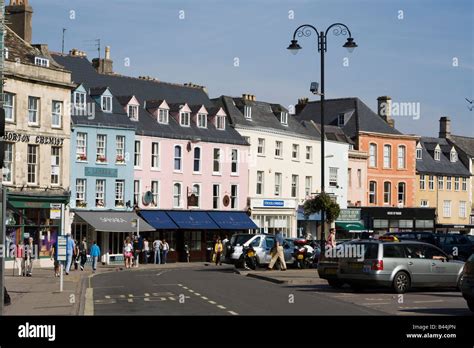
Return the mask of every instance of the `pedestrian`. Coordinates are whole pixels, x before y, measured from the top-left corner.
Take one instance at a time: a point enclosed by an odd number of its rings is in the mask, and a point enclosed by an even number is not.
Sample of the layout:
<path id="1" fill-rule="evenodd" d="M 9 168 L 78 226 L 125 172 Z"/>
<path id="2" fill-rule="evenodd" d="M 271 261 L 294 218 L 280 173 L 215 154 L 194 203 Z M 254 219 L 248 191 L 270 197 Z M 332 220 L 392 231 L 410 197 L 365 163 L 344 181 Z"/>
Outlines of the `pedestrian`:
<path id="1" fill-rule="evenodd" d="M 161 254 L 162 242 L 158 238 L 153 242 L 154 258 L 154 263 L 156 264 L 160 264 L 161 262 Z"/>
<path id="2" fill-rule="evenodd" d="M 220 239 L 221 238 L 218 238 L 214 248 L 215 256 L 215 264 L 218 265 L 222 265 L 221 258 L 221 257 L 223 250 L 223 245 Z"/>
<path id="3" fill-rule="evenodd" d="M 222 257 L 223 257 L 225 261 L 226 260 L 228 256 L 227 253 L 228 246 L 229 242 L 228 235 L 225 235 L 225 237 L 223 241 L 222 242 L 223 246 L 223 250 Z"/>
<path id="4" fill-rule="evenodd" d="M 162 263 L 165 264 L 167 263 L 167 255 L 169 251 L 170 248 L 168 243 L 167 243 L 165 239 L 163 239 L 162 246 L 163 258 Z"/>
<path id="5" fill-rule="evenodd" d="M 130 237 L 127 237 L 124 243 L 123 254 L 124 254 L 125 266 L 127 268 L 131 268 L 132 266 L 133 248 L 131 243 L 130 241 Z"/>
<path id="6" fill-rule="evenodd" d="M 86 237 L 83 237 L 83 239 L 79 246 L 80 265 L 81 271 L 85 270 L 84 269 L 84 267 L 87 261 L 87 244 Z"/>
<path id="7" fill-rule="evenodd" d="M 54 265 L 54 273 L 55 277 L 59 277 L 60 275 L 59 267 L 59 263 L 57 255 L 57 242 L 54 242 L 50 251 L 50 257 L 52 261 L 53 259 Z"/>
<path id="8" fill-rule="evenodd" d="M 24 271 L 24 247 L 23 242 L 21 239 L 16 247 L 15 254 L 15 265 L 18 269 L 18 275 L 21 276 Z"/>
<path id="9" fill-rule="evenodd" d="M 331 228 L 330 231 L 330 233 L 328 237 L 326 242 L 328 247 L 331 248 L 332 248 L 336 247 L 336 243 L 335 232 L 336 234 L 335 228 Z"/>
<path id="10" fill-rule="evenodd" d="M 133 249 L 134 263 L 135 267 L 138 267 L 139 262 L 140 250 L 141 250 L 139 241 L 138 236 L 135 236 L 133 242 Z"/>
<path id="11" fill-rule="evenodd" d="M 149 243 L 147 239 L 145 238 L 144 237 L 143 244 L 143 254 L 144 264 L 148 264 L 149 248 Z"/>
<path id="12" fill-rule="evenodd" d="M 74 250 L 73 254 L 74 270 L 78 270 L 79 261 L 80 253 L 79 248 L 79 244 L 77 240 L 78 239 L 74 239 Z"/>
<path id="13" fill-rule="evenodd" d="M 94 274 L 95 272 L 97 267 L 97 263 L 100 256 L 100 249 L 96 241 L 93 241 L 93 244 L 90 251 L 90 255 L 92 259 L 92 268 Z"/>
<path id="14" fill-rule="evenodd" d="M 272 270 L 275 263 L 278 259 L 280 262 L 280 266 L 282 271 L 286 271 L 286 265 L 284 257 L 283 245 L 284 241 L 281 231 L 278 231 L 275 237 L 275 245 L 273 249 L 272 247 L 272 258 L 268 268 L 268 270 Z"/>
<path id="15" fill-rule="evenodd" d="M 32 277 L 32 272 L 34 255 L 34 251 L 33 238 L 29 236 L 27 245 L 25 246 L 24 259 L 25 263 L 24 264 L 24 271 L 23 275 L 28 277 Z"/>
<path id="16" fill-rule="evenodd" d="M 70 270 L 73 256 L 74 251 L 76 247 L 75 241 L 72 238 L 70 232 L 68 235 L 67 233 L 66 253 L 66 271 L 65 269 L 66 275 L 69 275 Z"/>

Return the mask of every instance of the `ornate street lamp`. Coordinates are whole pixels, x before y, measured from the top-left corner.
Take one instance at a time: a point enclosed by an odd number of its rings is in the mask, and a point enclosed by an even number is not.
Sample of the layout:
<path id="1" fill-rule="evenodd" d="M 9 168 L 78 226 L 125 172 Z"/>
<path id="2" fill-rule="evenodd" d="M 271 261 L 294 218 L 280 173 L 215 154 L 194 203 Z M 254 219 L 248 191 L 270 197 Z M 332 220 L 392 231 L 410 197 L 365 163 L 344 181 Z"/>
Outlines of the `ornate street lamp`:
<path id="1" fill-rule="evenodd" d="M 348 36 L 346 43 L 343 46 L 351 53 L 357 46 L 348 27 L 344 24 L 340 23 L 335 23 L 331 25 L 324 31 L 319 32 L 314 26 L 307 24 L 301 25 L 295 30 L 290 44 L 287 48 L 294 56 L 302 48 L 299 44 L 296 38 L 309 37 L 313 32 L 317 34 L 318 49 L 321 59 L 321 89 L 320 93 L 314 93 L 320 95 L 321 133 L 321 193 L 325 193 L 325 131 L 324 108 L 325 90 L 324 67 L 324 57 L 327 50 L 327 35 L 331 29 L 333 34 L 336 36 Z M 325 232 L 325 212 L 321 210 L 321 252 L 324 252 Z"/>

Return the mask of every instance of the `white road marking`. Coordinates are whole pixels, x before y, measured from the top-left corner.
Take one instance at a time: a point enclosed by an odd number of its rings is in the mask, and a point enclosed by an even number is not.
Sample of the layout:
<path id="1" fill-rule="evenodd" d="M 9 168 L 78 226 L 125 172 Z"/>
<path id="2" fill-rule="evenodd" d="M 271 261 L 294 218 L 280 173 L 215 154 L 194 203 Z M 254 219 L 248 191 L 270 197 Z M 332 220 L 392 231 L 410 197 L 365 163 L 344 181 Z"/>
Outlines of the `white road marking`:
<path id="1" fill-rule="evenodd" d="M 413 303 L 435 303 L 444 302 L 444 300 L 425 300 L 421 301 L 413 301 Z"/>
<path id="2" fill-rule="evenodd" d="M 106 299 L 102 300 L 95 300 L 94 303 L 99 304 L 112 304 L 116 303 L 116 300 L 114 299 Z"/>
<path id="3" fill-rule="evenodd" d="M 207 300 L 208 300 L 208 298 L 204 296 L 201 296 L 202 299 Z"/>
<path id="4" fill-rule="evenodd" d="M 127 296 L 123 295 L 119 295 L 120 298 L 125 298 Z"/>
<path id="5" fill-rule="evenodd" d="M 181 287 L 184 285 L 180 284 L 176 284 Z"/>
<path id="6" fill-rule="evenodd" d="M 128 294 L 129 297 L 134 297 L 134 295 L 132 294 Z"/>
<path id="7" fill-rule="evenodd" d="M 173 297 L 168 297 L 170 300 L 175 301 L 177 300 Z"/>
<path id="8" fill-rule="evenodd" d="M 93 288 L 90 288 L 90 287 L 86 289 L 85 300 L 85 302 L 84 315 L 94 315 L 94 311 L 93 292 Z"/>
<path id="9" fill-rule="evenodd" d="M 195 295 L 200 296 L 202 294 L 200 294 L 196 292 Z"/>
<path id="10" fill-rule="evenodd" d="M 144 295 L 145 297 L 149 297 L 151 295 L 149 293 L 145 293 Z"/>
<path id="11" fill-rule="evenodd" d="M 232 315 L 238 315 L 238 313 L 232 311 L 228 311 L 228 313 L 230 313 Z"/>
<path id="12" fill-rule="evenodd" d="M 133 303 L 135 301 L 131 298 L 129 298 L 128 301 L 129 303 Z"/>
<path id="13" fill-rule="evenodd" d="M 209 300 L 208 302 L 212 304 L 216 304 L 216 302 L 214 301 Z"/>
<path id="14" fill-rule="evenodd" d="M 189 292 L 194 293 L 194 290 L 190 289 L 188 289 Z"/>
<path id="15" fill-rule="evenodd" d="M 221 305 L 216 306 L 221 309 L 225 309 L 224 310 L 227 308 Z"/>
<path id="16" fill-rule="evenodd" d="M 106 299 L 110 299 L 112 297 L 108 295 L 105 296 Z"/>
<path id="17" fill-rule="evenodd" d="M 183 286 L 183 289 L 188 289 L 188 287 Z"/>
<path id="18" fill-rule="evenodd" d="M 150 298 L 146 297 L 145 296 L 144 301 L 150 301 Z"/>

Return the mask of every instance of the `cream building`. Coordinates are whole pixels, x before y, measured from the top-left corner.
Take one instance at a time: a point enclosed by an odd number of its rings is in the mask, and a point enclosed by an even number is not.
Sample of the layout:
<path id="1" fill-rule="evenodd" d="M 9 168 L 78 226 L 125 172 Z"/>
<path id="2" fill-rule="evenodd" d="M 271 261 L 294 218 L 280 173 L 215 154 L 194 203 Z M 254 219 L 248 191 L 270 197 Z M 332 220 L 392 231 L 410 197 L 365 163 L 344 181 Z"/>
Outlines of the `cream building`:
<path id="1" fill-rule="evenodd" d="M 69 103 L 72 86 L 70 73 L 52 59 L 46 45 L 31 45 L 31 12 L 27 3 L 6 7 L 7 12 L 13 8 L 13 15 L 6 17 L 19 34 L 7 27 L 5 41 L 5 80 L 3 101 L 6 123 L 3 144 L 5 154 L 2 183 L 7 189 L 6 237 L 9 250 L 13 250 L 22 240 L 32 237 L 37 248 L 36 261 L 39 265 L 51 265 L 50 250 L 60 234 L 67 233 L 70 225 L 68 209 L 69 195 L 69 176 L 70 120 Z M 12 266 L 13 262 L 7 260 L 7 266 Z M 29 21 L 29 25 L 23 25 Z"/>

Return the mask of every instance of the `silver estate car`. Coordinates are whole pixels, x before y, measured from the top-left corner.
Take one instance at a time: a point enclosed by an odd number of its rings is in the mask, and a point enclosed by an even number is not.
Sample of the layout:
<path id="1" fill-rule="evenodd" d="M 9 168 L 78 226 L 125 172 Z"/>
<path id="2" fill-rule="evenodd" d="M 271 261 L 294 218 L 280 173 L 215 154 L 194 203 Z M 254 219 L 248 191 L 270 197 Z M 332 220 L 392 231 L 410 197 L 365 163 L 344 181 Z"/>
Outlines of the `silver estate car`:
<path id="1" fill-rule="evenodd" d="M 397 293 L 404 293 L 412 287 L 459 287 L 464 262 L 454 260 L 440 249 L 427 243 L 407 241 L 398 242 L 370 241 L 362 241 L 349 244 L 354 245 L 359 244 L 360 250 L 364 251 L 363 258 L 340 258 L 337 276 L 340 281 L 351 285 L 354 290 L 360 290 L 365 287 L 374 286 L 391 287 Z"/>

